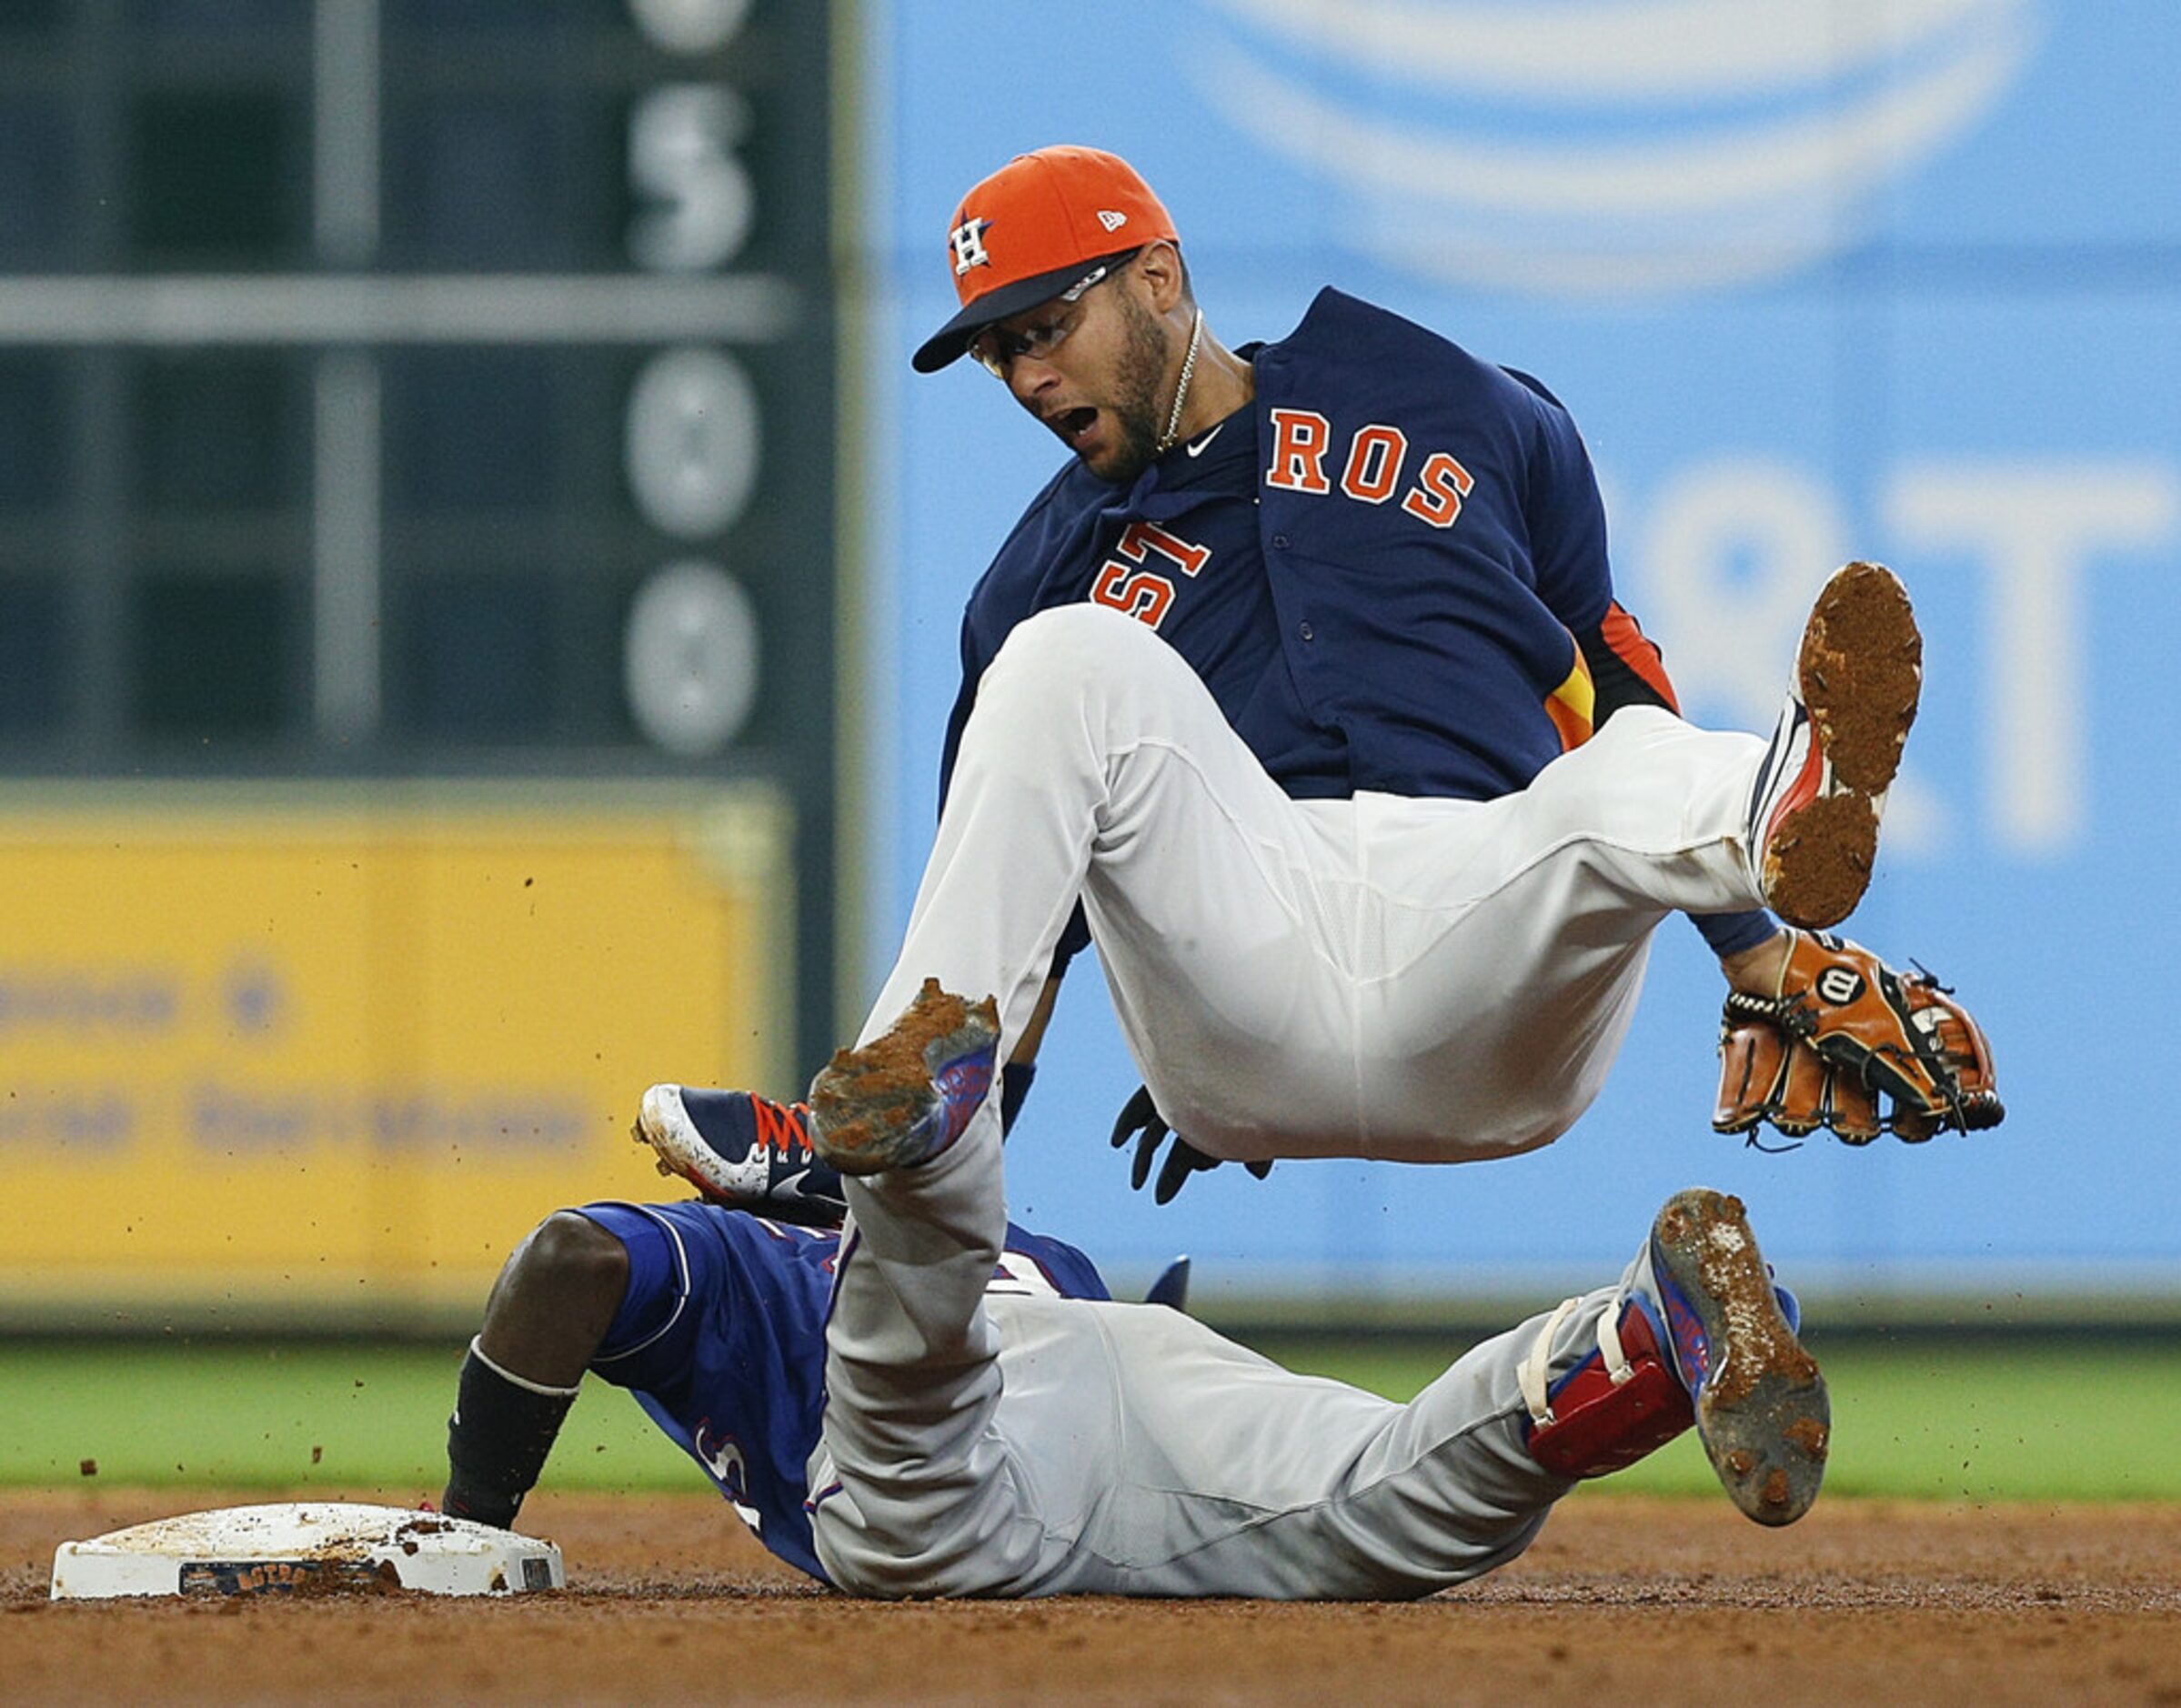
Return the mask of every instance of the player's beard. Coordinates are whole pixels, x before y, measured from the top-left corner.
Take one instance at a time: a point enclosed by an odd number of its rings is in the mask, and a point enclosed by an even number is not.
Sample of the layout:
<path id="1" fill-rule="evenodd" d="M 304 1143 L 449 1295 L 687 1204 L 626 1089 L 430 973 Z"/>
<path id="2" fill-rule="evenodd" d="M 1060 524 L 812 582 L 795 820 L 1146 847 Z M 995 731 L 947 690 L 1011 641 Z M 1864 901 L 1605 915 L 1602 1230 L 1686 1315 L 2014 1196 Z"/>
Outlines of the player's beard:
<path id="1" fill-rule="evenodd" d="M 1108 406 L 1119 440 L 1103 467 L 1092 465 L 1092 472 L 1103 479 L 1124 486 L 1131 483 L 1158 457 L 1160 433 L 1159 403 L 1171 347 L 1171 335 L 1162 321 L 1125 291 L 1117 294 L 1126 333 L 1115 373 L 1112 400 Z"/>

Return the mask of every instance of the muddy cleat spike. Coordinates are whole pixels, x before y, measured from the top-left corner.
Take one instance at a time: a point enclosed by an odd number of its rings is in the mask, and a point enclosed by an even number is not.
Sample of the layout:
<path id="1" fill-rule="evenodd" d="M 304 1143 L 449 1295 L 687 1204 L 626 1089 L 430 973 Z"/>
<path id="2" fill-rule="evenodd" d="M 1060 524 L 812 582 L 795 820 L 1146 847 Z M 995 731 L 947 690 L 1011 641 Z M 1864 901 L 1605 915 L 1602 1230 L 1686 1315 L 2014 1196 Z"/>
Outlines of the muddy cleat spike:
<path id="1" fill-rule="evenodd" d="M 1793 925 L 1823 929 L 1846 918 L 1862 898 L 1874 862 L 1879 821 L 1920 698 L 1923 647 L 1906 591 L 1892 571 L 1875 563 L 1851 562 L 1834 573 L 1819 593 L 1807 621 L 1785 705 L 1753 789 L 1746 831 L 1750 867 L 1767 906 Z"/>
<path id="2" fill-rule="evenodd" d="M 1651 1255 L 1674 1370 L 1693 1401 L 1698 1433 L 1720 1482 L 1739 1510 L 1759 1523 L 1776 1526 L 1794 1522 L 1808 1510 L 1820 1491 L 1830 1443 L 1829 1398 L 1820 1369 L 1798 1340 L 1791 1297 L 1776 1291 L 1738 1198 L 1694 1189 L 1671 1198 L 1653 1221 Z"/>
<path id="3" fill-rule="evenodd" d="M 864 1175 L 916 1165 L 937 1156 L 956 1141 L 993 1087 L 1000 1029 L 996 1004 L 990 996 L 975 1004 L 942 990 L 936 980 L 927 979 L 909 1008 L 885 1034 L 859 1049 L 839 1050 L 813 1080 L 810 1097 L 812 1142 L 819 1157 L 844 1175 Z"/>

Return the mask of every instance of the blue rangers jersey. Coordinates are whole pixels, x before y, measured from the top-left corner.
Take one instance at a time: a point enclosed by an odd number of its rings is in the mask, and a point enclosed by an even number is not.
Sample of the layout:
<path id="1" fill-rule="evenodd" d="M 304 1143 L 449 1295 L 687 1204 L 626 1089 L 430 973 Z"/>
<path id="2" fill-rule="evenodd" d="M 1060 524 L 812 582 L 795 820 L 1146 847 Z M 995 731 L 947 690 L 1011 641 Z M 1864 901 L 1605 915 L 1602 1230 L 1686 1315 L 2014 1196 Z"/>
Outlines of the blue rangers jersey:
<path id="1" fill-rule="evenodd" d="M 826 1579 L 812 1545 L 805 1467 L 819 1439 L 824 1406 L 824 1329 L 839 1232 L 783 1224 L 719 1205 L 693 1201 L 659 1204 L 594 1203 L 580 1212 L 620 1238 L 631 1260 L 627 1298 L 590 1367 L 598 1376 L 630 1392 L 656 1424 L 698 1464 L 774 1555 L 816 1578 Z M 991 1290 L 1102 1300 L 1111 1296 L 1091 1260 L 1073 1246 L 1010 1224 Z"/>

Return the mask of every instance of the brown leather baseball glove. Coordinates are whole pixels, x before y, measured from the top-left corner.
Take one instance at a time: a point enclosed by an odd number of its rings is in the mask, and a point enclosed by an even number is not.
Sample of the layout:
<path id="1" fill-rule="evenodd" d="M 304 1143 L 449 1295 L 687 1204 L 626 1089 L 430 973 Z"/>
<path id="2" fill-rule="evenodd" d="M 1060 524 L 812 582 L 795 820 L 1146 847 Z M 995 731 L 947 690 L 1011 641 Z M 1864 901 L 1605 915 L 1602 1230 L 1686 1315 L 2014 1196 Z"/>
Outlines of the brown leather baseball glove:
<path id="1" fill-rule="evenodd" d="M 1874 1099 L 1854 1074 L 1844 1076 L 1778 1021 L 1766 1000 L 1732 993 L 1723 1012 L 1720 1041 L 1721 1083 L 1712 1125 L 1722 1133 L 1753 1133 L 1767 1123 L 1793 1139 L 1804 1139 L 1823 1126 L 1853 1146 L 1870 1143 L 1885 1130 Z"/>
<path id="2" fill-rule="evenodd" d="M 1713 1125 L 1723 1132 L 1750 1132 L 1767 1122 L 1795 1139 L 1826 1127 L 1849 1144 L 1868 1144 L 1884 1130 L 1917 1143 L 1944 1129 L 1975 1130 L 1997 1125 L 2005 1112 L 1995 1088 L 1991 1050 L 1980 1027 L 1947 990 L 1922 970 L 1899 974 L 1861 947 L 1828 934 L 1796 932 L 1777 998 L 1730 993 L 1723 1016 L 1721 1040 L 1722 1081 Z"/>

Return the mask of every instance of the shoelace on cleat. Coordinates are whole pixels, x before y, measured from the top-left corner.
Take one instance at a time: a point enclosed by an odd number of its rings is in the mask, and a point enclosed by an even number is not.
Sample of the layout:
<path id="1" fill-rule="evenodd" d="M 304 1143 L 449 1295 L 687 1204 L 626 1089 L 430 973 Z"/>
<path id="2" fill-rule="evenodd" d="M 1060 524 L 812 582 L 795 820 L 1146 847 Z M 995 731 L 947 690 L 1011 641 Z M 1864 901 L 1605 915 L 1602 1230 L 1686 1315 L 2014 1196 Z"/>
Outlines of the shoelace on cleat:
<path id="1" fill-rule="evenodd" d="M 800 1161 L 816 1160 L 808 1129 L 809 1109 L 806 1103 L 785 1105 L 752 1093 L 750 1100 L 758 1149 L 777 1152 L 787 1160 Z"/>

